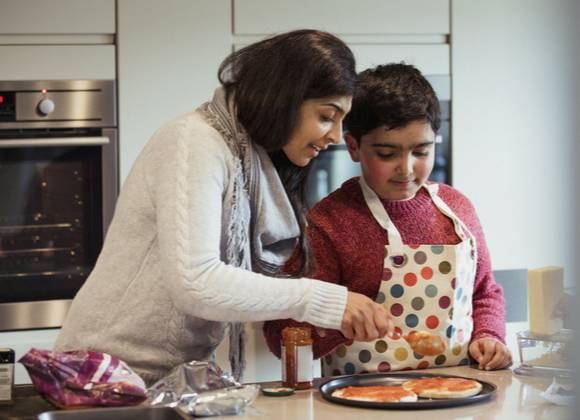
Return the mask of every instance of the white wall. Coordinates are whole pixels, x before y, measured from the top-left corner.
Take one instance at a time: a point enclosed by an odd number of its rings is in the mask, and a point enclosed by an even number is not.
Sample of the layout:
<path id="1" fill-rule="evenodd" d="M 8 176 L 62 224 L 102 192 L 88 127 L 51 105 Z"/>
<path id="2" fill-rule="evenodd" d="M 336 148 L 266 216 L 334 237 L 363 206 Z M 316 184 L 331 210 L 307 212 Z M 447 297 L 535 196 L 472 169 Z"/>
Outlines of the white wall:
<path id="1" fill-rule="evenodd" d="M 578 254 L 574 231 L 577 226 L 578 200 L 575 196 L 578 128 L 578 96 L 574 91 L 578 77 L 578 53 L 575 32 L 577 21 L 573 12 L 577 0 L 490 0 L 483 2 L 476 0 L 452 0 L 453 160 L 453 183 L 471 198 L 480 215 L 495 269 L 532 268 L 547 265 L 565 266 L 565 277 L 568 284 L 580 273 L 576 262 Z"/>

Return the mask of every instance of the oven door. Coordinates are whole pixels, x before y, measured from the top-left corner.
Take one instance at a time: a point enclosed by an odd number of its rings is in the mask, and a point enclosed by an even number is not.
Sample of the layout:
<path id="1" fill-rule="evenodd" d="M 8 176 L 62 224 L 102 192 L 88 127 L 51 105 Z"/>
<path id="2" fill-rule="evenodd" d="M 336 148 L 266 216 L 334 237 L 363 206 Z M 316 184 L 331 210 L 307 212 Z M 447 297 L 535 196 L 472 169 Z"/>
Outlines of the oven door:
<path id="1" fill-rule="evenodd" d="M 116 129 L 93 129 L 81 131 L 75 130 L 56 133 L 45 130 L 23 131 L 0 132 L 0 330 L 10 330 L 57 327 L 61 325 L 71 301 L 93 268 L 102 245 L 105 230 L 111 219 L 117 191 Z"/>

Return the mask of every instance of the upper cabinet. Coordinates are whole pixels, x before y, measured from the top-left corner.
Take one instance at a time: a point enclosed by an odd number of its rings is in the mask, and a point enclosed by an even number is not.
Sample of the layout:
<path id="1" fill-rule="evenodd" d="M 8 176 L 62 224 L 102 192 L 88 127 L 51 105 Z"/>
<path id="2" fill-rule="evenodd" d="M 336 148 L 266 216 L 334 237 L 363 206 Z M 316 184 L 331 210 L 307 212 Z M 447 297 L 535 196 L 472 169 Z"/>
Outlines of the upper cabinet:
<path id="1" fill-rule="evenodd" d="M 116 75 L 115 45 L 116 21 L 116 0 L 0 0 L 0 57 L 2 57 L 0 68 L 0 80 L 49 80 L 82 79 L 115 79 Z"/>
<path id="2" fill-rule="evenodd" d="M 72 34 L 115 34 L 115 0 L 0 0 L 0 35 L 32 35 L 39 34 L 43 35 Z"/>
<path id="3" fill-rule="evenodd" d="M 450 22 L 449 0 L 359 0 L 355 2 L 347 0 L 295 0 L 291 1 L 279 0 L 233 0 L 234 10 L 234 35 L 257 35 L 283 32 L 300 28 L 316 28 L 339 34 L 369 35 L 390 34 L 449 34 Z"/>
<path id="4" fill-rule="evenodd" d="M 427 75 L 450 75 L 449 45 L 445 44 L 391 44 L 387 43 L 383 44 L 375 43 L 358 44 L 350 42 L 349 45 L 356 58 L 357 66 L 357 71 L 359 71 L 389 62 L 404 62 L 415 66 Z"/>
<path id="5" fill-rule="evenodd" d="M 157 128 L 169 120 L 189 111 L 211 98 L 215 89 L 219 85 L 217 74 L 220 63 L 232 51 L 231 21 L 231 0 L 117 0 L 118 14 L 117 54 L 118 62 L 119 122 L 121 169 L 121 182 L 125 179 L 134 161 L 146 142 Z"/>

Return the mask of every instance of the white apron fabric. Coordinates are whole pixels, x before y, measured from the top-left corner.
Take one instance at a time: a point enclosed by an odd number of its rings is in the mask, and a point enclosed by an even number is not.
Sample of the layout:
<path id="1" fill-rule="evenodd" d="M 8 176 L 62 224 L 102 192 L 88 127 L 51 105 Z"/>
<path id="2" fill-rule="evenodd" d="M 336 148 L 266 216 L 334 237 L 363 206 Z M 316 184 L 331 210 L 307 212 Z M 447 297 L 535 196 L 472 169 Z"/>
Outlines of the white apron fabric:
<path id="1" fill-rule="evenodd" d="M 385 337 L 372 342 L 349 342 L 336 348 L 333 352 L 322 359 L 324 376 L 372 372 L 418 369 L 466 364 L 468 360 L 468 347 L 473 329 L 472 310 L 472 298 L 477 259 L 475 238 L 455 214 L 437 194 L 438 184 L 424 185 L 437 208 L 453 222 L 456 233 L 461 240 L 459 244 L 439 245 L 417 244 L 403 244 L 399 233 L 376 194 L 360 176 L 360 182 L 365 200 L 375 219 L 387 232 L 389 244 L 385 246 L 384 265 L 381 285 L 375 301 L 383 305 L 391 315 L 400 338 Z M 426 331 L 440 337 L 445 345 L 445 352 L 435 356 L 424 356 L 415 353 L 403 337 L 412 331 Z"/>

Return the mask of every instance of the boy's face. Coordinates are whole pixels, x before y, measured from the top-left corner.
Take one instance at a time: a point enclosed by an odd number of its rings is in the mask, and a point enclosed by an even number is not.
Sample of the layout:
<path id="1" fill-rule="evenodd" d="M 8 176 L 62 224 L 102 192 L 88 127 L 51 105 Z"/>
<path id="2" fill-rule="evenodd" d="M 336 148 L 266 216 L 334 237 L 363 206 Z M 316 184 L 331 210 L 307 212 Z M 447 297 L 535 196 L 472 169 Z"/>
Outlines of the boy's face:
<path id="1" fill-rule="evenodd" d="M 347 132 L 345 138 L 352 160 L 361 164 L 362 173 L 367 183 L 381 199 L 392 200 L 404 200 L 413 198 L 420 187 L 425 183 L 432 171 L 434 162 L 434 146 L 435 134 L 427 121 L 418 120 L 410 123 L 404 127 L 388 130 L 383 126 L 377 128 L 362 136 L 360 144 Z"/>

